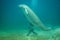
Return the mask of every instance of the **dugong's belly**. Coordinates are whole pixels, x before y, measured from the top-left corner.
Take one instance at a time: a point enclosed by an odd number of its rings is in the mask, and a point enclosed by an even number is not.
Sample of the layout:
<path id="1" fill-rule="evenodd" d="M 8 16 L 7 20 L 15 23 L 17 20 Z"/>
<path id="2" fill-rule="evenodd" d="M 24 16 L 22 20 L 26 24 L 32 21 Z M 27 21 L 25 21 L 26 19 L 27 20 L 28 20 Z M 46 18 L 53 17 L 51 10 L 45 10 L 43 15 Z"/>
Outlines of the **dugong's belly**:
<path id="1" fill-rule="evenodd" d="M 40 20 L 32 10 L 30 10 L 26 9 L 25 12 L 25 16 L 30 23 L 34 25 L 36 25 L 40 24 Z M 27 11 L 27 12 L 26 13 L 26 11 Z"/>

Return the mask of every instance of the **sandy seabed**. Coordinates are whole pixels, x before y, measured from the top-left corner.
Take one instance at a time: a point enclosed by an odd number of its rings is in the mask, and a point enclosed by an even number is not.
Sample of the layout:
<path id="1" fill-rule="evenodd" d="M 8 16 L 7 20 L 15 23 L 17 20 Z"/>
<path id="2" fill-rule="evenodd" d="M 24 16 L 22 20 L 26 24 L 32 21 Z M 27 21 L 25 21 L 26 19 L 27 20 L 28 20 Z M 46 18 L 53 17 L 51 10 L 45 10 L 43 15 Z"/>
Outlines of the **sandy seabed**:
<path id="1" fill-rule="evenodd" d="M 21 34 L 16 33 L 12 33 L 4 32 L 0 33 L 0 40 L 60 40 L 60 28 L 58 28 L 52 31 L 49 32 L 51 32 L 49 36 L 49 33 L 45 32 L 47 33 L 43 32 L 41 32 L 40 35 L 34 35 L 28 36 Z"/>

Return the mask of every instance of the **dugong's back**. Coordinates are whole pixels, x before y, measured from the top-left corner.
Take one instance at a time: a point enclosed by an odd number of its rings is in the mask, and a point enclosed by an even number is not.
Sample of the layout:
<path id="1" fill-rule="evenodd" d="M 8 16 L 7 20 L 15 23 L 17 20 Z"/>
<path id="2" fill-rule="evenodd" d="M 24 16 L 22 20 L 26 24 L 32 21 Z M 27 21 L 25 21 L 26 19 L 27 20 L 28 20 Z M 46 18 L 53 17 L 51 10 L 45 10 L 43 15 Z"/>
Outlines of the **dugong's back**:
<path id="1" fill-rule="evenodd" d="M 48 30 L 47 29 L 43 24 L 41 21 L 33 11 L 26 5 L 19 5 L 19 7 L 21 7 L 23 11 L 25 16 L 29 22 L 30 23 L 33 25 L 37 25 L 38 26 L 44 30 Z"/>

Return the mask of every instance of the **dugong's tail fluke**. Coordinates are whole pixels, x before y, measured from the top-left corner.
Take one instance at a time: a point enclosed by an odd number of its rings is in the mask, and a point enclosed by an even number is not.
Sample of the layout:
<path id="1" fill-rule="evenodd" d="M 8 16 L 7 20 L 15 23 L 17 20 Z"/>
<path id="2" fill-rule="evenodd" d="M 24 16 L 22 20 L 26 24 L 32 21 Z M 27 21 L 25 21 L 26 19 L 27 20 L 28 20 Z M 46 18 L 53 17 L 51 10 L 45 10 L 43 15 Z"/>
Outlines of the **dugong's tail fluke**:
<path id="1" fill-rule="evenodd" d="M 23 4 L 22 4 L 18 6 L 23 10 L 21 11 L 23 11 L 25 16 L 29 23 L 31 23 L 33 25 L 39 26 L 41 29 L 46 30 L 50 30 L 44 26 L 44 25 L 38 17 L 27 5 Z"/>

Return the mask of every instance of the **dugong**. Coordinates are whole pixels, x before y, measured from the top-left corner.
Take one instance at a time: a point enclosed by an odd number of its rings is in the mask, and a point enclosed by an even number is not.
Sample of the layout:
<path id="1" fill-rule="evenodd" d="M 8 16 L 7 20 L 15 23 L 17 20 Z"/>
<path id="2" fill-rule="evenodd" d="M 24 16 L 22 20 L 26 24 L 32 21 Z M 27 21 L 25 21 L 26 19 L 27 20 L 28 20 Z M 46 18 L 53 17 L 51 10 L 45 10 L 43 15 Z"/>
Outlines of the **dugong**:
<path id="1" fill-rule="evenodd" d="M 28 21 L 30 24 L 35 26 L 35 25 L 39 27 L 43 30 L 48 31 L 50 29 L 46 27 L 39 18 L 32 10 L 31 8 L 24 4 L 20 4 L 20 6 L 19 4 L 20 10 L 21 8 L 24 13 L 25 17 Z"/>

